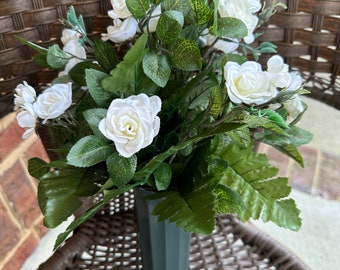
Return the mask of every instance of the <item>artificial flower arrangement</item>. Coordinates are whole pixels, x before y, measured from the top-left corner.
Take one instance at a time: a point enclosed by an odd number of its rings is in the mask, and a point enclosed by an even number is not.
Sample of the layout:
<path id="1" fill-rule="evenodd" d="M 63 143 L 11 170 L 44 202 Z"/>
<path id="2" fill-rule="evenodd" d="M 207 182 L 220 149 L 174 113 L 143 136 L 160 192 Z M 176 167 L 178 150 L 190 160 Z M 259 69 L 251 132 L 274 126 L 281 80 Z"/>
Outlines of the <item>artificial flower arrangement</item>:
<path id="1" fill-rule="evenodd" d="M 259 0 L 176 0 L 111 0 L 113 9 L 107 14 L 113 19 L 113 25 L 103 30 L 101 38 L 91 40 L 87 35 L 82 16 L 78 17 L 72 6 L 63 22 L 65 26 L 61 39 L 62 49 L 58 44 L 44 48 L 25 40 L 20 40 L 39 52 L 35 59 L 42 66 L 59 70 L 59 76 L 38 96 L 35 89 L 25 82 L 17 86 L 15 96 L 18 124 L 25 129 L 23 137 L 28 137 L 41 125 L 48 126 L 59 158 L 48 163 L 36 158 L 30 159 L 28 165 L 29 173 L 39 180 L 38 195 L 39 204 L 44 216 L 44 224 L 48 227 L 55 227 L 72 215 L 82 205 L 82 198 L 97 195 L 100 199 L 80 217 L 74 220 L 64 233 L 58 237 L 56 247 L 62 243 L 70 232 L 93 215 L 104 205 L 116 196 L 139 186 L 157 191 L 153 198 L 162 199 L 152 212 L 161 220 L 169 220 L 185 230 L 201 234 L 209 234 L 214 230 L 216 214 L 236 214 L 241 221 L 260 218 L 265 222 L 271 221 L 282 227 L 299 230 L 301 222 L 294 200 L 289 197 L 290 189 L 287 178 L 277 177 L 278 169 L 271 166 L 266 155 L 257 153 L 254 149 L 255 142 L 262 142 L 273 146 L 303 166 L 303 160 L 297 148 L 311 140 L 311 134 L 295 125 L 307 107 L 298 95 L 307 93 L 299 74 L 291 71 L 279 55 L 272 56 L 264 68 L 256 61 L 261 53 L 275 53 L 275 46 L 267 41 L 256 47 L 250 46 L 257 36 L 254 31 L 261 23 L 266 22 L 280 3 L 275 2 L 270 6 L 262 5 Z"/>

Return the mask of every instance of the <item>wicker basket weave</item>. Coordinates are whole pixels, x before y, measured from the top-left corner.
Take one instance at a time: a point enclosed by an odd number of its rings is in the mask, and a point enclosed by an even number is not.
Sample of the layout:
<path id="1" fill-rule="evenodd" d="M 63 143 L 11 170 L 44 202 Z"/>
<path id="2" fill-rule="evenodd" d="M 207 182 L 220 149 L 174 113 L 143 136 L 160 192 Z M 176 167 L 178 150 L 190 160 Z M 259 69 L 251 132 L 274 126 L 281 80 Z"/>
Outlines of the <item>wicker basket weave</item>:
<path id="1" fill-rule="evenodd" d="M 40 265 L 39 270 L 110 269 L 122 270 L 143 269 L 139 239 L 139 233 L 135 213 L 133 192 L 130 191 L 116 198 L 108 204 L 92 218 L 78 228 L 74 235 L 66 241 L 65 245 L 58 249 L 50 259 Z M 233 216 L 223 215 L 217 217 L 217 225 L 211 237 L 192 234 L 189 260 L 190 264 L 189 269 L 194 270 L 232 270 L 243 269 L 254 270 L 258 269 L 281 270 L 306 270 L 310 269 L 298 257 L 253 227 L 247 224 L 243 224 Z"/>
<path id="2" fill-rule="evenodd" d="M 58 20 L 64 18 L 70 4 L 75 7 L 77 14 L 83 14 L 89 35 L 97 35 L 111 23 L 111 19 L 107 16 L 107 10 L 111 9 L 110 0 L 79 0 L 75 1 L 67 0 L 1 0 L 0 6 L 0 117 L 11 111 L 13 107 L 13 89 L 24 80 L 39 90 L 39 86 L 49 82 L 56 76 L 55 72 L 44 70 L 33 62 L 34 51 L 22 44 L 14 36 L 19 36 L 46 47 L 57 42 L 61 34 L 62 26 Z M 308 89 L 312 92 L 311 97 L 319 100 L 340 109 L 340 4 L 340 0 L 280 0 L 288 5 L 288 10 L 278 12 L 271 18 L 270 23 L 260 28 L 259 32 L 264 33 L 258 41 L 271 41 L 277 45 L 279 54 L 285 57 L 287 63 L 296 69 L 303 71 L 304 78 L 309 81 Z M 262 58 L 263 62 L 271 56 L 265 54 Z M 269 2 L 273 0 L 265 0 Z"/>
<path id="3" fill-rule="evenodd" d="M 56 73 L 42 68 L 33 62 L 33 57 L 36 53 L 27 46 L 22 44 L 16 37 L 17 36 L 46 47 L 59 42 L 63 26 L 58 20 L 65 18 L 69 7 L 73 5 L 77 14 L 82 14 L 84 19 L 89 36 L 95 36 L 100 34 L 112 21 L 107 15 L 107 11 L 112 8 L 109 0 L 78 0 L 76 1 L 66 0 L 2 0 L 0 2 L 0 117 L 10 112 L 13 108 L 13 92 L 16 86 L 24 80 L 37 89 L 42 85 L 46 83 L 50 83 L 52 79 L 56 77 Z"/>
<path id="4" fill-rule="evenodd" d="M 285 62 L 289 64 L 293 69 L 301 71 L 304 78 L 308 82 L 307 89 L 311 91 L 310 97 L 321 101 L 340 110 L 340 4 L 340 0 L 281 0 L 288 8 L 277 13 L 270 19 L 269 23 L 257 31 L 264 34 L 259 37 L 258 41 L 270 41 L 277 45 L 279 54 L 285 58 Z M 265 62 L 271 55 L 262 55 L 262 61 Z"/>

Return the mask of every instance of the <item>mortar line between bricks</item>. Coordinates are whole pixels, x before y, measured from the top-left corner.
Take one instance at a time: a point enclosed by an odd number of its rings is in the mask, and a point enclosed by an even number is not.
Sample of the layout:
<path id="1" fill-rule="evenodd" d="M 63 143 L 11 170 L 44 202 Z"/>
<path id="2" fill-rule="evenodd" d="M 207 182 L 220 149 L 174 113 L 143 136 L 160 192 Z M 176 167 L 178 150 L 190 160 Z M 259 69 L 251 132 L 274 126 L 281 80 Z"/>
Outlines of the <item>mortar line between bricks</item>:
<path id="1" fill-rule="evenodd" d="M 25 174 L 27 177 L 29 184 L 29 185 L 33 191 L 37 192 L 37 187 L 34 183 L 34 179 L 33 178 L 29 173 L 27 167 L 27 163 L 26 165 L 25 159 L 22 155 L 18 160 L 18 161 L 20 164 L 25 170 Z"/>
<path id="2" fill-rule="evenodd" d="M 25 151 L 37 140 L 38 140 L 38 137 L 35 135 L 33 135 L 26 139 L 22 139 L 22 142 L 0 163 L 0 176 L 2 175 L 9 169 L 14 165 L 18 158 L 23 156 Z"/>
<path id="3" fill-rule="evenodd" d="M 319 193 L 318 187 L 317 189 L 320 174 L 320 170 L 322 155 L 322 153 L 320 149 L 317 149 L 316 165 L 315 166 L 314 173 L 314 177 L 312 183 L 311 190 L 311 194 L 315 195 L 319 195 L 320 191 Z"/>
<path id="4" fill-rule="evenodd" d="M 23 243 L 27 240 L 30 235 L 31 231 L 27 231 L 24 235 L 23 233 L 22 236 L 15 246 L 6 254 L 5 259 L 4 257 L 2 261 L 0 261 L 0 269 L 7 264 L 16 253 L 17 251 Z"/>
<path id="5" fill-rule="evenodd" d="M 4 207 L 6 212 L 9 216 L 13 222 L 18 228 L 20 231 L 21 232 L 23 231 L 22 224 L 18 221 L 14 212 L 6 195 L 1 186 L 0 184 L 0 202 L 3 206 Z"/>

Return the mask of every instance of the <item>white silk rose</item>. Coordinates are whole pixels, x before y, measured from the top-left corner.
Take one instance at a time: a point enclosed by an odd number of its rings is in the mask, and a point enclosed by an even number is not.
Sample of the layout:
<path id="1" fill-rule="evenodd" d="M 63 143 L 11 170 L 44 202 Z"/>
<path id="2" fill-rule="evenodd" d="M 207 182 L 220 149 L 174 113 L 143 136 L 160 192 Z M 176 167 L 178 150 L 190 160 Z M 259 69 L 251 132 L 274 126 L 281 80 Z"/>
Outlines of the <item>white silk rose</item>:
<path id="1" fill-rule="evenodd" d="M 241 20 L 247 27 L 248 31 L 248 35 L 242 39 L 247 43 L 252 43 L 254 40 L 253 30 L 254 31 L 258 23 L 258 17 L 253 14 L 261 9 L 261 4 L 260 0 L 220 0 L 218 6 L 218 10 L 221 17 L 233 17 Z"/>
<path id="2" fill-rule="evenodd" d="M 20 111 L 16 116 L 18 124 L 20 127 L 25 128 L 25 131 L 22 136 L 24 139 L 29 137 L 33 132 L 34 134 L 36 123 L 36 116 L 32 104 L 25 104 L 27 105 L 22 108 L 25 110 Z"/>
<path id="3" fill-rule="evenodd" d="M 240 65 L 234 62 L 227 62 L 224 68 L 224 77 L 226 81 L 226 86 L 229 98 L 231 99 L 231 101 L 237 104 L 244 103 L 250 105 L 260 105 L 265 103 L 269 101 L 276 96 L 278 92 L 276 88 L 271 84 L 269 79 L 265 72 L 262 69 L 260 64 L 256 62 L 252 61 L 248 61 Z"/>
<path id="4" fill-rule="evenodd" d="M 131 96 L 125 99 L 117 99 L 113 100 L 108 109 L 106 117 L 99 122 L 99 129 L 103 135 L 114 142 L 116 148 L 120 155 L 127 158 L 131 156 L 152 143 L 154 137 L 158 134 L 160 126 L 160 120 L 157 115 L 161 108 L 161 99 L 157 96 L 153 96 L 149 97 L 143 93 L 136 96 Z"/>
<path id="5" fill-rule="evenodd" d="M 113 19 L 117 19 L 119 18 L 124 19 L 129 17 L 133 15 L 131 13 L 128 9 L 126 5 L 126 1 L 124 0 L 111 0 L 111 4 L 113 8 L 113 10 L 109 10 L 108 13 L 109 16 Z"/>
<path id="6" fill-rule="evenodd" d="M 22 82 L 24 83 L 17 85 L 17 87 L 15 89 L 14 99 L 14 103 L 16 107 L 16 108 L 25 106 L 25 104 L 32 104 L 36 99 L 36 93 L 35 89 L 31 86 L 25 81 Z"/>
<path id="7" fill-rule="evenodd" d="M 43 124 L 49 119 L 53 119 L 58 117 L 64 113 L 72 104 L 72 86 L 71 82 L 66 84 L 56 84 L 47 89 L 42 93 L 38 96 L 37 101 L 33 105 L 34 110 L 36 114 L 39 118 L 44 119 Z"/>
<path id="8" fill-rule="evenodd" d="M 107 28 L 107 35 L 106 33 L 102 34 L 102 39 L 105 41 L 110 40 L 115 43 L 120 43 L 125 41 L 131 38 L 135 35 L 137 31 L 138 23 L 135 18 L 131 17 L 130 17 L 122 21 L 122 20 L 118 19 L 114 19 L 113 24 L 114 22 L 114 25 Z"/>

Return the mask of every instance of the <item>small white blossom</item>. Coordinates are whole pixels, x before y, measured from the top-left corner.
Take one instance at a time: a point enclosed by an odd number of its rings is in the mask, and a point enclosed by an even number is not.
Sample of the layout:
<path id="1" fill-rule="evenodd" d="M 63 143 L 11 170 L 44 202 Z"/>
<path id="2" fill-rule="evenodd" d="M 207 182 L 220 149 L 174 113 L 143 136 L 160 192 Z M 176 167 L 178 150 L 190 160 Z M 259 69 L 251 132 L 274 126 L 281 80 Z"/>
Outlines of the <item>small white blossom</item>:
<path id="1" fill-rule="evenodd" d="M 113 8 L 113 10 L 108 11 L 108 15 L 113 19 L 124 19 L 129 17 L 132 16 L 126 5 L 126 1 L 124 0 L 111 0 L 111 4 Z"/>
<path id="2" fill-rule="evenodd" d="M 160 120 L 157 114 L 161 108 L 161 99 L 157 96 L 153 96 L 149 97 L 143 93 L 136 96 L 131 96 L 125 99 L 117 99 L 113 100 L 108 109 L 106 117 L 99 122 L 99 129 L 103 135 L 114 142 L 117 150 L 122 156 L 127 158 L 131 156 L 152 143 L 154 137 L 158 134 L 160 126 Z"/>
<path id="3" fill-rule="evenodd" d="M 133 17 L 129 17 L 123 21 L 119 19 L 115 19 L 114 21 L 114 25 L 107 28 L 107 34 L 102 34 L 102 38 L 104 41 L 109 40 L 110 40 L 115 43 L 120 43 L 125 41 L 131 38 L 135 35 L 137 31 L 138 23 Z"/>
<path id="4" fill-rule="evenodd" d="M 33 105 L 34 110 L 36 114 L 39 118 L 44 119 L 43 124 L 49 119 L 55 119 L 61 115 L 71 106 L 72 102 L 72 83 L 67 84 L 56 84 L 47 89 L 42 93 L 38 96 L 37 100 Z"/>
<path id="5" fill-rule="evenodd" d="M 277 89 L 271 85 L 268 77 L 265 72 L 263 72 L 260 64 L 256 62 L 252 61 L 248 61 L 240 65 L 234 62 L 227 62 L 224 68 L 224 75 L 226 82 L 227 91 L 231 101 L 237 104 L 243 103 L 251 105 L 258 105 L 263 104 L 267 102 L 277 95 Z"/>
<path id="6" fill-rule="evenodd" d="M 18 125 L 23 128 L 25 128 L 25 131 L 22 136 L 25 139 L 29 137 L 33 132 L 34 134 L 36 123 L 36 118 L 37 118 L 33 109 L 33 105 L 31 104 L 26 104 L 22 111 L 19 112 L 16 117 L 17 119 Z"/>
<path id="7" fill-rule="evenodd" d="M 31 86 L 25 81 L 22 82 L 24 83 L 17 85 L 17 87 L 15 89 L 14 99 L 14 103 L 16 107 L 16 108 L 25 106 L 25 104 L 32 104 L 36 99 L 36 93 L 35 89 Z"/>

